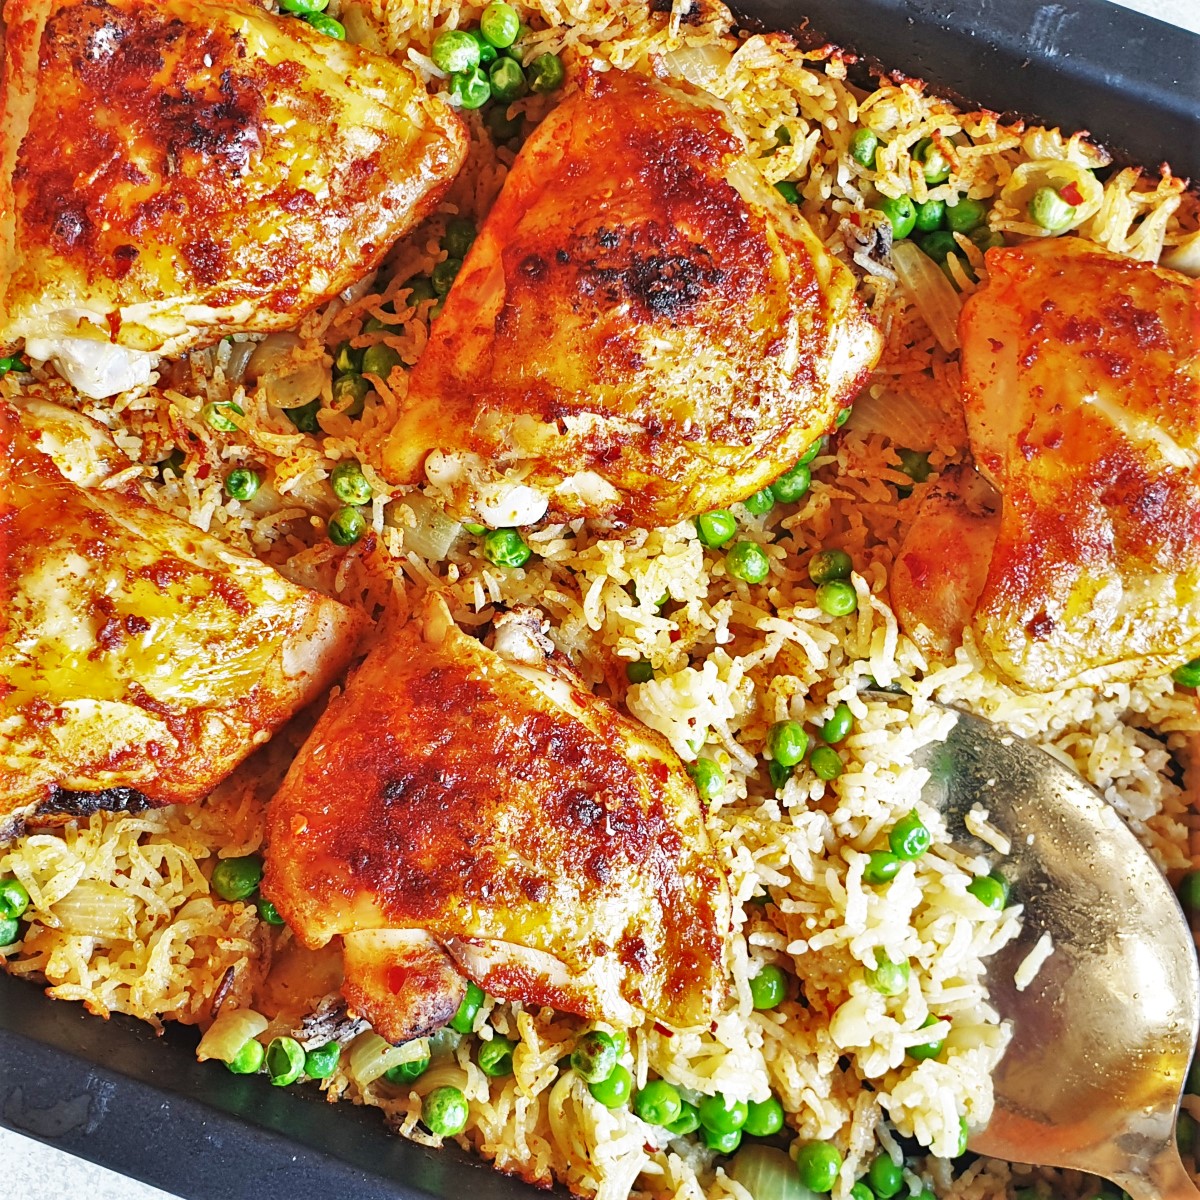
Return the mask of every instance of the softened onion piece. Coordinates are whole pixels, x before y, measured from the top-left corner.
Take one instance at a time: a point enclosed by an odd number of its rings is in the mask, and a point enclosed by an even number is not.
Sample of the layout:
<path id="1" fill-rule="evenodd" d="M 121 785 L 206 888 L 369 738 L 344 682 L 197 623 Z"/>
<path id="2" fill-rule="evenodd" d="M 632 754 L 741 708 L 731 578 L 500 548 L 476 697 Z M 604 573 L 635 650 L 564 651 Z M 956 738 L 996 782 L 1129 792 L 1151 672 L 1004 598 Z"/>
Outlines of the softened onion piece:
<path id="1" fill-rule="evenodd" d="M 697 87 L 719 94 L 721 90 L 719 83 L 732 58 L 728 51 L 716 45 L 698 45 L 694 46 L 683 46 L 663 56 L 664 62 L 670 74 L 682 78 Z"/>
<path id="2" fill-rule="evenodd" d="M 197 1048 L 197 1057 L 200 1061 L 216 1059 L 227 1063 L 233 1061 L 246 1043 L 255 1038 L 267 1028 L 269 1023 L 266 1017 L 252 1009 L 223 1009 L 202 1038 Z"/>
<path id="3" fill-rule="evenodd" d="M 361 1086 L 365 1086 L 379 1078 L 388 1070 L 401 1064 L 427 1057 L 429 1053 L 428 1040 L 418 1038 L 395 1047 L 373 1032 L 368 1031 L 360 1035 L 351 1045 L 348 1058 L 348 1073 Z"/>
<path id="4" fill-rule="evenodd" d="M 326 372 L 321 362 L 311 360 L 295 363 L 294 356 L 301 343 L 297 334 L 289 331 L 270 334 L 256 346 L 246 365 L 244 376 L 247 382 L 258 381 L 265 392 L 269 403 L 284 409 L 293 408 L 310 402 L 322 393 Z"/>
<path id="5" fill-rule="evenodd" d="M 958 321 L 963 305 L 962 298 L 935 262 L 910 241 L 897 241 L 892 248 L 892 262 L 902 286 L 917 307 L 942 349 L 949 353 L 959 349 Z"/>
<path id="6" fill-rule="evenodd" d="M 926 404 L 902 392 L 883 391 L 875 396 L 870 389 L 865 389 L 855 401 L 848 426 L 860 435 L 878 434 L 889 438 L 895 446 L 921 450 L 934 447 L 946 423 L 944 414 L 930 411 Z"/>
<path id="7" fill-rule="evenodd" d="M 85 880 L 80 881 L 66 896 L 53 905 L 51 911 L 61 924 L 62 929 L 70 934 L 105 939 L 118 938 L 131 939 L 136 931 L 136 902 L 134 898 L 112 885 L 98 880 Z"/>
<path id="8" fill-rule="evenodd" d="M 446 514 L 435 501 L 419 492 L 413 492 L 389 508 L 387 523 L 402 530 L 405 550 L 412 551 L 428 561 L 437 562 L 445 559 L 461 530 L 460 522 Z M 409 525 L 398 511 L 399 505 L 407 506 L 412 512 L 416 523 Z"/>
<path id="9" fill-rule="evenodd" d="M 1187 237 L 1183 242 L 1164 253 L 1160 260 L 1160 265 L 1180 272 L 1193 278 L 1200 278 L 1200 231 L 1196 231 Z"/>
<path id="10" fill-rule="evenodd" d="M 779 1149 L 759 1144 L 749 1144 L 740 1149 L 727 1168 L 728 1175 L 750 1193 L 754 1200 L 820 1200 L 798 1177 L 796 1166 L 787 1153 Z"/>

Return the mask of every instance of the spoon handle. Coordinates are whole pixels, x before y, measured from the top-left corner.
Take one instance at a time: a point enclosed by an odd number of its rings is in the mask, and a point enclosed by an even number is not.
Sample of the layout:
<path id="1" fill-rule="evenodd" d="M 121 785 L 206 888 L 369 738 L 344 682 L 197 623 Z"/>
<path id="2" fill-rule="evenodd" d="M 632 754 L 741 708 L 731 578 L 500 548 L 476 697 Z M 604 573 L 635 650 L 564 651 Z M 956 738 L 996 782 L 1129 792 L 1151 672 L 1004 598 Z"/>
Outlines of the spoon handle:
<path id="1" fill-rule="evenodd" d="M 1184 1167 L 1172 1138 L 1162 1146 L 1161 1150 L 1137 1173 L 1114 1173 L 1113 1181 L 1125 1190 L 1133 1200 L 1200 1200 L 1200 1192 Z"/>

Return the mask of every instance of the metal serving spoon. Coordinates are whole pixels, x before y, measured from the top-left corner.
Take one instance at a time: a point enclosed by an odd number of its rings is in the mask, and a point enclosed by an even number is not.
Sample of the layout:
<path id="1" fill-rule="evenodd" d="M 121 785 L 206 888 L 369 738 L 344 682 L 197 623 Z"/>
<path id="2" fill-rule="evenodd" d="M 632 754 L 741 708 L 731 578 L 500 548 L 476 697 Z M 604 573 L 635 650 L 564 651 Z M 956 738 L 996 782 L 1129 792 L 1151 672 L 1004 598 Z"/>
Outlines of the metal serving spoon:
<path id="1" fill-rule="evenodd" d="M 1097 791 L 1049 754 L 988 721 L 963 713 L 945 742 L 928 748 L 921 763 L 932 771 L 922 797 L 944 814 L 952 841 L 964 851 L 988 856 L 1012 887 L 1012 899 L 1025 905 L 1023 933 L 986 963 L 990 1002 L 1012 1026 L 1012 1040 L 994 1072 L 995 1110 L 988 1127 L 971 1135 L 968 1146 L 977 1153 L 1018 1162 L 1078 1169 L 1102 1176 L 1125 1189 L 1134 1200 L 1194 1200 L 1200 1196 L 1180 1161 L 1173 1129 L 1200 1022 L 1200 981 L 1195 944 L 1176 897 L 1147 852 Z M 1009 838 L 1013 849 L 1003 858 L 967 830 L 963 817 L 976 803 L 989 812 L 989 823 Z M 1017 968 L 1047 931 L 1055 948 L 1024 992 L 1013 985 Z"/>

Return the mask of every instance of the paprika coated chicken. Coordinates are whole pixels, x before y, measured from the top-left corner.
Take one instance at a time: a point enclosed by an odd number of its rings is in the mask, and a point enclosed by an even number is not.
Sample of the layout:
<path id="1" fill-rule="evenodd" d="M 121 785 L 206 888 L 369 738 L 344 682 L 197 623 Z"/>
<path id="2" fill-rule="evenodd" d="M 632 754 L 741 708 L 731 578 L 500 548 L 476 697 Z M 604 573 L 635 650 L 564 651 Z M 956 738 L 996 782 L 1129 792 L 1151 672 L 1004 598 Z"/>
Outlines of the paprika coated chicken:
<path id="1" fill-rule="evenodd" d="M 987 253 L 988 282 L 967 301 L 961 320 L 964 405 L 975 466 L 986 480 L 958 489 L 961 520 L 948 522 L 945 487 L 930 495 L 903 546 L 893 575 L 892 598 L 905 627 L 942 652 L 957 644 L 966 626 L 1000 671 L 1034 691 L 1048 691 L 1077 681 L 1126 680 L 1169 671 L 1200 654 L 1200 307 L 1196 282 L 1174 272 L 1114 255 L 1078 238 L 1062 238 Z M 951 557 L 963 567 L 952 587 L 935 586 L 936 560 L 950 544 L 961 548 Z M 989 483 L 1000 496 L 999 519 L 986 495 Z"/>
<path id="2" fill-rule="evenodd" d="M 464 159 L 467 139 L 461 122 L 441 98 L 430 97 L 412 72 L 385 58 L 239 0 L 8 0 L 3 88 L 0 104 L 0 353 L 23 347 L 32 359 L 51 359 L 77 389 L 98 398 L 147 382 L 158 354 L 172 355 L 236 331 L 267 331 L 287 327 L 372 269 L 395 240 L 432 210 Z"/>
<path id="3" fill-rule="evenodd" d="M 460 631 L 440 597 L 430 596 L 417 616 L 374 650 L 318 723 L 270 806 L 265 891 L 302 943 L 315 948 L 344 935 L 345 993 L 353 1008 L 392 1042 L 426 1034 L 455 1015 L 467 976 L 496 996 L 554 1008 L 626 1027 L 647 1014 L 674 1027 L 708 1027 L 726 993 L 724 947 L 732 913 L 727 887 L 710 849 L 695 787 L 663 739 L 590 694 L 542 633 L 535 615 L 512 613 L 497 619 L 494 650 Z"/>
<path id="4" fill-rule="evenodd" d="M 150 505 L 132 489 L 100 486 L 113 467 L 128 466 L 102 427 L 77 413 L 35 400 L 20 409 L 0 402 L 0 792 L 0 838 L 11 836 L 26 818 L 63 820 L 101 808 L 127 808 L 195 800 L 206 794 L 290 716 L 328 687 L 348 660 L 364 620 L 348 607 L 290 583 L 268 566 Z"/>
<path id="5" fill-rule="evenodd" d="M 543 515 L 599 517 L 653 527 L 745 498 L 786 471 L 851 401 L 881 351 L 881 337 L 856 299 L 851 272 L 827 252 L 798 211 L 762 180 L 718 108 L 662 84 L 614 71 L 592 74 L 539 125 L 522 149 L 452 288 L 412 377 L 400 418 L 385 447 L 384 470 L 398 484 L 430 480 L 453 508 L 497 527 L 532 522 Z"/>

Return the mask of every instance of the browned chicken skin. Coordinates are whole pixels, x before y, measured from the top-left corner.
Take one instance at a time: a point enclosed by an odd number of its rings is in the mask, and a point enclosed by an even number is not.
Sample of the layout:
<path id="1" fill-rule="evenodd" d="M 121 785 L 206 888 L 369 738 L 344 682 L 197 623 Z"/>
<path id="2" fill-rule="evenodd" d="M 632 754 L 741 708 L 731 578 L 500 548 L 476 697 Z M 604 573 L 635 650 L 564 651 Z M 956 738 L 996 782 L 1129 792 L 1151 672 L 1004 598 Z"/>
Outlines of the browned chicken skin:
<path id="1" fill-rule="evenodd" d="M 233 331 L 266 331 L 289 326 L 372 268 L 395 240 L 431 211 L 465 158 L 466 131 L 443 99 L 428 96 L 414 74 L 396 63 L 240 0 L 7 0 L 5 67 L 0 106 L 0 344 L 12 349 L 24 338 L 33 358 L 54 357 L 77 388 L 99 397 L 143 381 L 153 360 L 145 352 L 174 353 Z"/>
<path id="2" fill-rule="evenodd" d="M 106 468 L 121 457 L 109 441 L 106 461 L 102 428 L 72 430 L 88 418 L 36 401 L 27 412 L 0 402 L 0 836 L 11 834 L 30 813 L 62 819 L 91 808 L 191 801 L 204 796 L 289 717 L 327 688 L 352 654 L 363 619 L 347 607 L 287 581 L 271 568 L 149 504 L 131 488 L 102 490 L 88 471 Z"/>
<path id="3" fill-rule="evenodd" d="M 433 597 L 418 616 L 373 652 L 317 725 L 270 806 L 265 890 L 304 944 L 316 946 L 345 934 L 346 993 L 355 1008 L 394 1041 L 423 1034 L 453 1015 L 463 987 L 433 953 L 429 937 L 468 975 L 492 994 L 627 1025 L 644 1012 L 677 1027 L 708 1026 L 725 992 L 724 943 L 731 917 L 726 881 L 712 858 L 694 785 L 663 740 L 588 693 L 528 619 L 512 615 L 498 621 L 495 651 L 458 630 L 440 598 Z"/>
<path id="4" fill-rule="evenodd" d="M 970 623 L 982 648 L 1001 672 L 1033 690 L 1049 690 L 1078 680 L 1125 679 L 1164 673 L 1200 654 L 1200 311 L 1197 282 L 1171 271 L 1119 257 L 1078 238 L 1060 238 L 987 253 L 989 280 L 966 304 L 961 321 L 964 402 L 975 465 L 1004 497 L 999 527 L 982 587 L 963 587 L 943 635 Z M 899 564 L 932 539 L 920 518 L 902 549 Z M 959 534 L 980 549 L 979 530 L 962 527 Z M 943 520 L 933 508 L 922 516 Z M 953 538 L 947 529 L 931 540 Z"/>
<path id="5" fill-rule="evenodd" d="M 414 483 L 427 474 L 459 507 L 493 524 L 520 524 L 549 508 L 552 515 L 605 517 L 654 527 L 746 497 L 788 469 L 852 398 L 880 352 L 880 337 L 855 298 L 852 274 L 827 252 L 805 222 L 756 172 L 717 108 L 668 87 L 613 71 L 591 76 L 538 127 L 523 148 L 465 261 L 412 377 L 403 413 L 385 448 L 385 471 L 398 482 Z M 496 478 L 503 474 L 543 497 L 538 505 L 526 491 L 514 504 Z"/>

